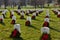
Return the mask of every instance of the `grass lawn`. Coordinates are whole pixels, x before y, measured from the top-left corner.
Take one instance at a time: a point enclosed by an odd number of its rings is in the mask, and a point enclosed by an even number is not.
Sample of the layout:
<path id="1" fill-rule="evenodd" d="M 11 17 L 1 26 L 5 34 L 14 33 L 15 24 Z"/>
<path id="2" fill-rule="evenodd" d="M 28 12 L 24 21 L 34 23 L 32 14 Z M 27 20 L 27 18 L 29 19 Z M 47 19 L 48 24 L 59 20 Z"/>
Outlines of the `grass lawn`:
<path id="1" fill-rule="evenodd" d="M 21 37 L 25 40 L 39 40 L 39 38 L 40 38 L 42 34 L 41 35 L 41 30 L 40 30 L 44 22 L 45 17 L 46 15 L 46 11 L 45 10 L 40 14 L 38 14 L 40 15 L 36 17 L 36 20 L 32 20 L 32 27 L 26 26 L 25 27 L 25 23 L 27 16 L 25 14 L 25 19 L 24 20 L 19 18 L 21 17 L 15 13 L 14 15 L 17 17 L 16 23 L 20 24 L 21 26 Z M 9 38 L 9 37 L 14 28 L 14 27 L 11 23 L 12 18 L 11 20 L 9 16 L 11 15 L 9 14 L 11 13 L 7 12 L 6 17 L 4 20 L 4 24 L 1 24 L 0 22 L 0 40 L 15 40 L 11 38 Z M 51 10 L 50 8 L 50 25 L 51 29 L 50 27 L 50 32 L 52 40 L 60 40 L 60 30 L 59 32 L 60 28 L 60 19 L 58 18 L 57 17 Z M 31 13 L 30 16 L 32 16 Z M 1 12 L 0 14 L 1 16 Z"/>

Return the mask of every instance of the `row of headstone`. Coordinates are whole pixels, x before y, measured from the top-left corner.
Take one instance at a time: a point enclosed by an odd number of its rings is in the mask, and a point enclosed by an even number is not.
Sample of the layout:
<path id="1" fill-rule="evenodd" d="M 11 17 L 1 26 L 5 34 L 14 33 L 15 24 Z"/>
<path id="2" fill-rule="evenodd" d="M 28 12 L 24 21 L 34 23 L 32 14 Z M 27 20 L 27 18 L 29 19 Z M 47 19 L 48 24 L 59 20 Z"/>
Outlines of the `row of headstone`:
<path id="1" fill-rule="evenodd" d="M 14 11 L 12 9 L 10 12 L 10 18 L 12 18 L 11 24 L 16 24 L 16 16 L 14 15 Z"/>
<path id="2" fill-rule="evenodd" d="M 19 10 L 15 10 L 13 11 L 17 13 L 17 15 L 19 15 L 23 12 L 24 13 L 26 12 L 23 10 L 17 9 Z"/>
<path id="3" fill-rule="evenodd" d="M 11 34 L 10 37 L 13 38 L 19 38 L 21 36 L 20 25 L 21 24 L 15 24 L 16 18 L 16 16 L 13 16 L 12 18 L 12 22 L 10 23 L 14 24 L 14 29 Z M 28 16 L 25 24 L 27 26 L 31 25 L 31 18 L 32 17 Z M 24 19 L 24 14 L 23 16 L 24 13 L 22 11 L 21 18 L 23 17 Z"/>
<path id="4" fill-rule="evenodd" d="M 56 17 L 60 18 L 60 11 L 56 9 L 55 10 L 51 10 L 58 16 Z"/>
<path id="5" fill-rule="evenodd" d="M 49 16 L 50 18 L 49 14 L 49 10 L 46 10 L 46 16 L 44 22 L 43 27 L 49 27 Z"/>
<path id="6" fill-rule="evenodd" d="M 25 15 L 25 12 L 28 17 L 30 15 L 28 14 L 36 13 L 36 16 L 38 16 L 38 14 L 39 14 L 43 11 L 41 10 L 26 10 L 26 12 L 22 10 L 14 10 L 14 12 L 15 12 L 19 15 L 23 12 Z"/>
<path id="7" fill-rule="evenodd" d="M 6 14 L 8 10 L 3 10 L 2 13 L 2 15 L 0 15 L 0 23 L 4 23 L 4 18 L 6 18 Z M 12 18 L 11 24 L 15 24 L 16 22 L 16 16 L 14 16 L 14 12 L 12 11 L 11 10 L 10 17 L 11 18 Z"/>
<path id="8" fill-rule="evenodd" d="M 51 40 L 50 35 L 50 30 L 48 26 L 47 27 L 48 23 L 45 23 L 45 27 L 44 25 L 41 29 L 42 37 L 41 35 L 41 40 Z M 10 36 L 12 38 L 19 38 L 21 34 L 20 27 L 20 25 L 19 24 L 15 24 L 14 26 L 14 30 L 12 32 Z M 28 27 L 31 23 L 31 17 L 27 17 L 26 24 Z M 45 15 L 48 16 L 48 17 L 45 17 L 45 21 L 43 22 L 49 22 L 49 16 L 50 15 Z"/>
<path id="9" fill-rule="evenodd" d="M 31 12 L 33 12 L 32 15 L 32 19 L 35 19 L 37 17 L 35 16 L 39 16 L 37 15 L 43 11 L 44 10 L 37 10 L 37 12 L 33 11 Z M 25 13 L 23 11 L 20 13 L 21 15 L 20 19 L 24 19 L 24 15 Z M 28 9 L 26 12 L 27 17 L 28 16 L 30 15 L 28 14 L 31 14 Z"/>
<path id="10" fill-rule="evenodd" d="M 14 24 L 14 29 L 11 34 L 10 37 L 13 38 L 19 38 L 21 34 L 20 28 L 20 24 L 16 24 L 16 16 L 14 16 L 14 13 L 11 9 L 10 14 L 10 18 L 12 18 L 11 24 Z M 2 15 L 0 15 L 0 23 L 4 23 L 4 19 L 6 16 L 6 12 L 9 10 L 3 10 L 2 13 Z"/>
<path id="11" fill-rule="evenodd" d="M 43 27 L 41 29 L 42 37 L 41 35 L 41 40 L 50 40 L 51 39 L 50 36 L 49 31 L 50 31 L 48 27 L 49 27 L 49 12 L 47 12 L 44 22 Z M 13 38 L 19 38 L 21 36 L 20 25 L 21 24 L 15 24 L 16 18 L 17 17 L 13 15 L 12 18 L 12 22 L 10 23 L 14 24 L 14 29 L 11 34 L 10 37 Z M 26 26 L 30 26 L 31 24 L 31 17 L 29 15 L 29 18 L 28 16 L 25 24 Z M 3 16 L 4 15 L 0 16 L 0 21 L 3 22 Z M 13 12 L 12 11 L 12 13 L 13 13 Z"/>
<path id="12" fill-rule="evenodd" d="M 41 29 L 42 36 L 41 36 L 40 40 L 51 40 L 50 34 L 49 23 L 49 10 L 47 10 L 46 13 L 47 13 L 44 21 L 43 26 Z"/>
<path id="13" fill-rule="evenodd" d="M 21 17 L 19 18 L 24 19 L 24 17 L 25 11 L 22 10 L 10 10 L 10 17 L 11 19 L 14 14 L 14 11 L 19 15 L 21 15 Z M 32 19 L 34 16 L 38 16 L 38 14 L 39 14 L 44 10 L 35 10 L 37 11 L 33 10 L 32 12 L 33 16 Z M 9 10 L 4 10 L 2 13 L 2 14 L 5 19 L 6 13 L 6 12 Z M 31 10 L 27 10 L 26 15 L 29 15 L 31 12 Z M 30 12 L 29 13 L 29 11 L 30 11 Z"/>
<path id="14" fill-rule="evenodd" d="M 16 16 L 14 16 L 14 11 L 11 10 L 10 13 L 10 18 L 12 18 L 11 24 L 14 24 L 14 29 L 11 34 L 10 37 L 15 38 L 19 38 L 21 34 L 20 28 L 20 24 L 16 24 Z M 0 17 L 0 22 L 3 23 L 4 21 L 5 16 L 6 18 L 6 12 L 8 11 L 3 11 L 1 16 Z M 25 24 L 26 26 L 30 26 L 31 24 L 31 18 L 32 17 L 28 16 L 26 21 Z M 24 12 L 22 12 L 21 14 L 21 18 L 23 16 L 24 19 Z M 33 16 L 36 16 L 36 13 L 33 13 Z M 34 17 L 33 19 L 35 19 Z"/>
<path id="15" fill-rule="evenodd" d="M 36 17 L 38 13 L 39 12 L 35 13 L 32 13 L 32 17 L 28 16 L 26 21 L 25 24 L 26 26 L 30 26 L 31 24 L 31 19 L 36 19 Z M 41 10 L 40 12 L 42 12 Z"/>
<path id="16" fill-rule="evenodd" d="M 27 18 L 27 20 L 25 24 L 26 25 L 30 25 L 31 23 L 31 19 L 36 19 L 36 13 L 33 13 L 31 18 L 29 15 Z M 16 16 L 14 15 L 14 11 L 12 10 L 10 10 L 10 18 L 12 18 L 11 24 L 16 24 Z M 5 16 L 6 18 L 6 12 L 9 10 L 4 10 L 2 13 L 1 17 L 0 18 L 0 19 L 4 20 Z M 24 12 L 22 10 L 20 19 L 24 19 Z M 41 11 L 42 13 L 42 10 L 38 10 Z M 2 21 L 1 20 L 1 22 L 2 22 Z"/>
<path id="17" fill-rule="evenodd" d="M 31 24 L 31 19 L 36 19 L 36 13 L 33 13 L 32 17 L 28 16 L 26 21 L 25 24 L 26 26 L 30 26 Z M 12 22 L 10 23 L 15 24 L 16 18 L 16 17 L 13 16 L 12 18 Z M 19 14 L 21 15 L 20 19 L 24 19 L 24 12 L 23 11 Z M 13 20 L 14 18 L 15 20 L 15 21 Z M 42 13 L 42 10 L 41 11 Z M 11 14 L 12 14 L 12 13 L 11 12 Z M 14 14 L 14 13 L 13 12 L 13 14 Z"/>
<path id="18" fill-rule="evenodd" d="M 0 23 L 4 23 L 4 19 L 6 16 L 6 12 L 9 10 L 2 10 L 2 15 L 0 15 Z"/>
<path id="19" fill-rule="evenodd" d="M 12 32 L 10 36 L 12 38 L 19 38 L 21 34 L 20 27 L 20 25 L 19 24 L 15 24 L 14 26 L 14 30 Z M 30 26 L 31 24 L 31 18 L 32 17 L 28 16 L 25 23 L 26 26 Z M 16 20 L 16 18 L 17 17 L 13 16 L 12 21 Z M 35 13 L 34 15 L 36 15 Z"/>
<path id="20" fill-rule="evenodd" d="M 58 10 L 57 9 L 53 9 L 55 10 L 51 10 L 57 15 L 58 14 Z"/>

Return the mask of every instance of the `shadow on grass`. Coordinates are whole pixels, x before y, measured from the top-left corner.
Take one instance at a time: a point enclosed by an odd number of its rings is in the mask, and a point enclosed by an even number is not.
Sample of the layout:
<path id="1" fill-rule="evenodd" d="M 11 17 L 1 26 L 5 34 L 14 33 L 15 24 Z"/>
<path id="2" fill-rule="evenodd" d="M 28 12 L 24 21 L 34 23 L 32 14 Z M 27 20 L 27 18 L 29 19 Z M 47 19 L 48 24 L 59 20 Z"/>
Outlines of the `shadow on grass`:
<path id="1" fill-rule="evenodd" d="M 55 22 L 57 21 L 51 20 L 49 21 L 53 22 Z"/>
<path id="2" fill-rule="evenodd" d="M 52 37 L 55 39 L 60 39 L 60 37 Z"/>
<path id="3" fill-rule="evenodd" d="M 28 26 L 30 27 L 38 30 L 41 30 L 32 25 Z"/>
<path id="4" fill-rule="evenodd" d="M 0 23 L 1 24 L 5 26 L 5 23 Z"/>
<path id="5" fill-rule="evenodd" d="M 5 19 L 8 19 L 6 16 Z"/>
<path id="6" fill-rule="evenodd" d="M 34 20 L 39 21 L 41 20 L 35 19 L 31 19 Z"/>
<path id="7" fill-rule="evenodd" d="M 24 17 L 23 19 L 19 18 L 22 20 L 26 20 Z"/>
<path id="8" fill-rule="evenodd" d="M 48 27 L 51 29 L 55 31 L 60 32 L 60 30 L 55 29 L 51 27 Z"/>
<path id="9" fill-rule="evenodd" d="M 21 37 L 17 38 L 11 38 L 14 40 L 23 40 L 23 38 Z"/>

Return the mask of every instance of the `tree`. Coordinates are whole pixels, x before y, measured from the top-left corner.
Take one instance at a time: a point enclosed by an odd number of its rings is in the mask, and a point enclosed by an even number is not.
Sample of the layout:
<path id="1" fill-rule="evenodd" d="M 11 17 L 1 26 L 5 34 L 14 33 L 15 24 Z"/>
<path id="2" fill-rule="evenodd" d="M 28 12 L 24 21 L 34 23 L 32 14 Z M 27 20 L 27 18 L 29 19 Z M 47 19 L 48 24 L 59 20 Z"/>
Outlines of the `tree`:
<path id="1" fill-rule="evenodd" d="M 8 0 L 4 0 L 5 10 L 8 5 Z"/>
<path id="2" fill-rule="evenodd" d="M 58 0 L 59 8 L 60 6 L 60 0 Z"/>

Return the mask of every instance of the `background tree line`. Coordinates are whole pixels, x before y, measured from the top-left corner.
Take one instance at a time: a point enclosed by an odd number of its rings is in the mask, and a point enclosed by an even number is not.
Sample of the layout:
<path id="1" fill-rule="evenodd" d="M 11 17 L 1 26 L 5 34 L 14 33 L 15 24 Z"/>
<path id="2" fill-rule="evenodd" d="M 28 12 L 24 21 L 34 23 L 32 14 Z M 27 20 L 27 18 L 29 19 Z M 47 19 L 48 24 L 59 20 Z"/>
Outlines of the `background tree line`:
<path id="1" fill-rule="evenodd" d="M 47 3 L 49 7 L 49 5 L 53 0 L 0 0 L 0 7 L 1 7 L 1 5 L 5 5 L 5 8 L 6 8 L 6 6 L 11 6 L 12 7 L 12 6 L 20 5 L 21 6 L 31 5 L 31 6 L 34 6 L 36 8 L 36 7 L 44 7 L 44 4 Z M 57 3 L 60 5 L 60 0 L 57 0 Z M 54 0 L 55 1 L 55 0 Z"/>

